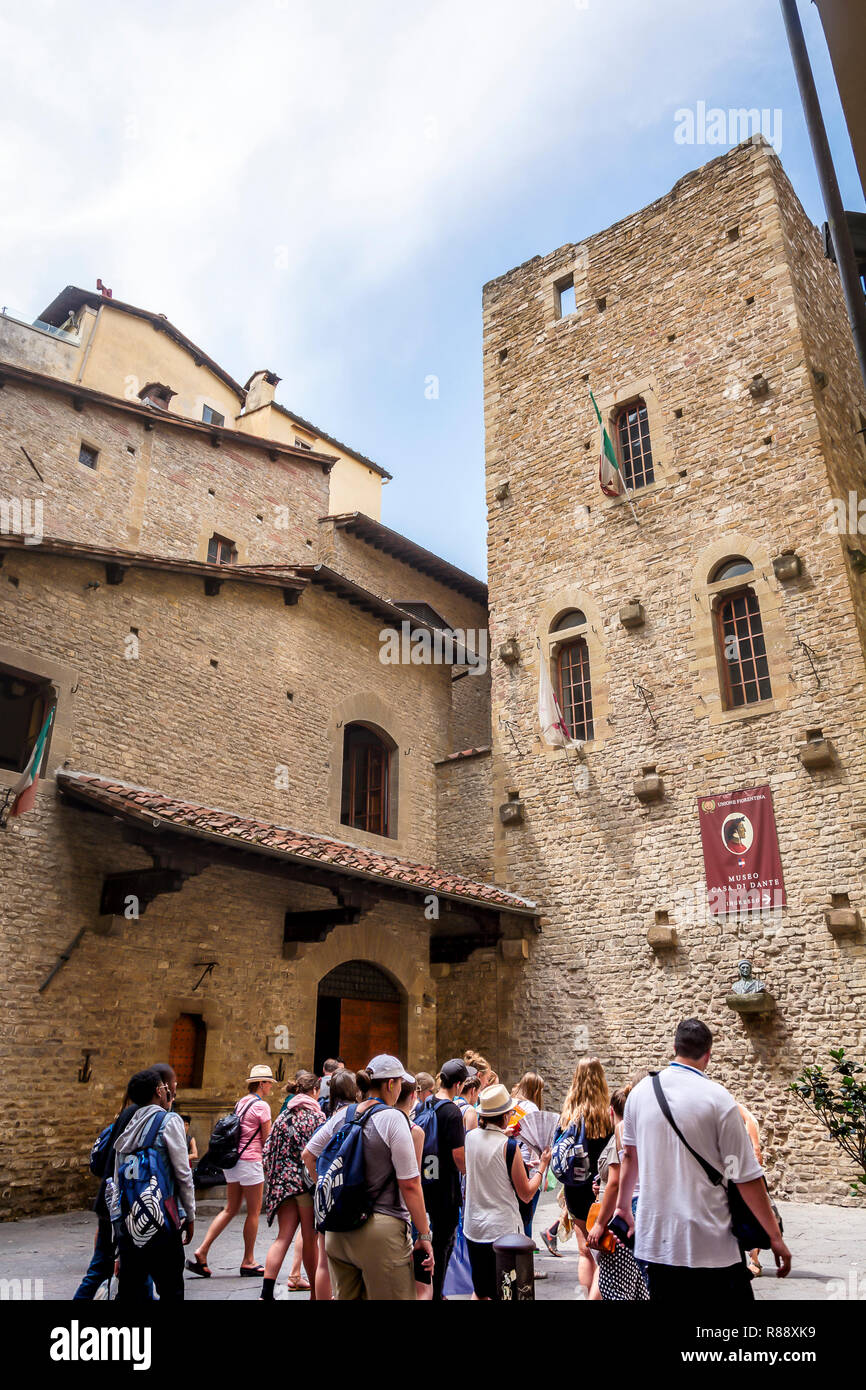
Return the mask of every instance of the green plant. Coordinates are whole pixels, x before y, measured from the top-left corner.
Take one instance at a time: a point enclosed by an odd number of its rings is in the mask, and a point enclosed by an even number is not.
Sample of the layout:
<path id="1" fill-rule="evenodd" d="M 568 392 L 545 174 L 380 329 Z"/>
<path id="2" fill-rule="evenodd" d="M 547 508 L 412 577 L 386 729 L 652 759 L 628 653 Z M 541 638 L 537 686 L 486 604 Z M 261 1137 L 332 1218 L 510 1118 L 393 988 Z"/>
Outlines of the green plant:
<path id="1" fill-rule="evenodd" d="M 835 1142 L 854 1162 L 858 1170 L 851 1189 L 852 1196 L 866 1190 L 866 1080 L 860 1079 L 866 1071 L 864 1065 L 846 1057 L 844 1049 L 828 1050 L 834 1064 L 827 1074 L 821 1066 L 806 1067 L 789 1088 L 821 1123 Z"/>

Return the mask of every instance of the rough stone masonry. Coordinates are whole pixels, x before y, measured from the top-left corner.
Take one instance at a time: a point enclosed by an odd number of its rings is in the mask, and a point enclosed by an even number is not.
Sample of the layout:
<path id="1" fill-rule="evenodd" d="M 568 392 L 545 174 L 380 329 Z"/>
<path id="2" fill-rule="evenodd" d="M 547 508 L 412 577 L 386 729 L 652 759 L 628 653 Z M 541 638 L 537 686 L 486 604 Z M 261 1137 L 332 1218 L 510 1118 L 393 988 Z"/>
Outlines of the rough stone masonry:
<path id="1" fill-rule="evenodd" d="M 447 984 L 452 1007 L 487 1009 L 487 1045 L 509 1076 L 534 1061 L 561 1094 L 578 1051 L 598 1052 L 616 1083 L 667 1060 L 677 1019 L 699 1014 L 716 1034 L 712 1073 L 757 1114 L 773 1186 L 787 1197 L 845 1201 L 851 1169 L 786 1089 L 793 1076 L 840 1045 L 863 1057 L 865 984 L 863 928 L 837 939 L 828 929 L 827 909 L 866 912 L 863 869 L 866 694 L 864 687 L 864 578 L 850 553 L 862 539 L 831 530 L 832 500 L 865 489 L 864 401 L 836 272 L 770 147 L 756 137 L 680 180 L 667 196 L 584 242 L 534 258 L 484 287 L 484 357 L 491 626 L 494 807 L 516 797 L 524 806 L 522 822 L 494 825 L 496 878 L 543 904 L 542 928 L 520 973 L 493 966 L 485 982 L 474 959 L 452 971 Z M 772 790 L 787 900 L 778 921 L 753 913 L 731 918 L 705 915 L 697 798 L 767 783 Z M 562 751 L 542 746 L 535 712 L 539 659 L 557 660 L 551 628 L 571 608 L 586 614 L 595 721 L 575 794 Z M 711 576 L 728 555 L 749 559 L 767 645 L 773 698 L 739 709 L 725 709 L 713 612 L 721 589 Z M 591 387 L 608 422 L 622 402 L 646 400 L 656 480 L 634 494 L 638 525 L 624 501 L 603 498 L 598 487 L 598 428 L 588 393 Z M 777 998 L 776 1013 L 750 1019 L 724 1004 L 742 957 Z M 662 779 L 663 799 L 643 805 L 635 796 L 634 781 L 649 769 Z M 800 756 L 807 737 L 830 744 L 830 765 L 810 770 Z M 557 288 L 573 276 L 576 312 L 557 317 Z M 657 921 L 672 926 L 673 946 L 653 950 L 646 936 Z M 645 613 L 643 626 L 624 627 L 619 610 L 637 598 Z M 495 656 L 513 638 L 519 661 Z"/>

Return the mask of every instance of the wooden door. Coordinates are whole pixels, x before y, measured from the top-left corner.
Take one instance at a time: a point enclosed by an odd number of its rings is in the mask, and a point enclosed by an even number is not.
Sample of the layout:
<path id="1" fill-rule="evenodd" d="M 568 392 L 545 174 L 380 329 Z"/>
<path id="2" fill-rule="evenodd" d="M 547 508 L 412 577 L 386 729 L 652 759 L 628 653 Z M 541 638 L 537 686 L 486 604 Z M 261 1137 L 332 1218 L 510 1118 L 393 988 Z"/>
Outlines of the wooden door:
<path id="1" fill-rule="evenodd" d="M 397 1055 L 400 1043 L 400 1005 L 398 1001 L 389 1002 L 348 998 L 342 998 L 341 1003 L 340 1054 L 349 1070 L 357 1070 L 365 1066 L 375 1056 L 382 1053 Z"/>

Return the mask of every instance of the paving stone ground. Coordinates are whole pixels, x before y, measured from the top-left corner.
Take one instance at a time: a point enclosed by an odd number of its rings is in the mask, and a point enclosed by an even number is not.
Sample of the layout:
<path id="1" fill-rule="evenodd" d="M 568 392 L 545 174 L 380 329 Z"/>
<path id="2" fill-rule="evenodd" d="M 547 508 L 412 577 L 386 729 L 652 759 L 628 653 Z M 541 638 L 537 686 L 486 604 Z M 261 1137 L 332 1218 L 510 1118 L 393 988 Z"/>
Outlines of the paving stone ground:
<path id="1" fill-rule="evenodd" d="M 792 1274 L 784 1282 L 775 1277 L 771 1260 L 764 1260 L 766 1273 L 754 1285 L 758 1300 L 791 1300 L 866 1299 L 866 1210 L 781 1202 L 786 1238 L 794 1256 Z M 90 1259 L 96 1218 L 87 1211 L 70 1212 L 0 1225 L 0 1280 L 42 1280 L 42 1298 L 53 1300 L 70 1299 Z M 214 1276 L 207 1281 L 188 1274 L 185 1293 L 189 1300 L 257 1300 L 260 1287 L 259 1280 L 239 1277 L 238 1270 L 242 1253 L 241 1218 L 237 1218 L 212 1248 L 209 1261 Z M 562 1247 L 562 1258 L 556 1259 L 543 1250 L 536 1258 L 536 1270 L 548 1276 L 535 1285 L 539 1301 L 578 1299 L 576 1242 L 572 1240 Z M 545 1194 L 536 1213 L 535 1233 L 552 1223 L 557 1211 L 554 1194 Z M 215 1202 L 201 1203 L 197 1230 L 201 1236 L 220 1205 Z M 255 1252 L 263 1263 L 271 1235 L 262 1223 Z M 278 1296 L 298 1301 L 305 1300 L 306 1294 L 288 1294 L 284 1283 L 291 1265 L 284 1264 Z"/>

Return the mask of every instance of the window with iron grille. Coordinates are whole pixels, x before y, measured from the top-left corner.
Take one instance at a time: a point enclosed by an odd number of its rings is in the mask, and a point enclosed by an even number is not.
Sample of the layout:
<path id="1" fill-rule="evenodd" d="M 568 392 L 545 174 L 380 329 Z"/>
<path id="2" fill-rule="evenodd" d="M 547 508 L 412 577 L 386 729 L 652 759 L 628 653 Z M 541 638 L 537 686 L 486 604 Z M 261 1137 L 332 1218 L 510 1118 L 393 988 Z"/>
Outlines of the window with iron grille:
<path id="1" fill-rule="evenodd" d="M 202 1087 L 206 1036 L 206 1026 L 202 1016 L 182 1012 L 176 1020 L 172 1030 L 169 1051 L 169 1065 L 175 1070 L 178 1089 L 197 1089 Z"/>
<path id="2" fill-rule="evenodd" d="M 557 665 L 560 706 L 565 723 L 573 739 L 588 740 L 593 739 L 593 716 L 589 653 L 585 638 L 579 637 L 561 647 L 557 657 Z"/>
<path id="3" fill-rule="evenodd" d="M 400 994 L 393 982 L 383 971 L 373 964 L 362 960 L 351 960 L 336 967 L 321 980 L 318 989 L 319 996 L 377 1000 L 385 1002 L 400 1001 Z"/>
<path id="4" fill-rule="evenodd" d="M 616 417 L 615 427 L 618 444 L 620 464 L 625 482 L 630 489 L 639 489 L 654 482 L 654 467 L 646 404 L 642 397 L 620 409 Z"/>
<path id="5" fill-rule="evenodd" d="M 724 679 L 726 708 L 733 709 L 771 699 L 772 693 L 765 642 L 758 598 L 750 588 L 723 595 L 717 607 L 717 631 Z"/>
<path id="6" fill-rule="evenodd" d="M 208 563 L 217 564 L 229 564 L 234 563 L 237 557 L 237 550 L 233 541 L 215 534 L 209 539 L 207 557 Z"/>
<path id="7" fill-rule="evenodd" d="M 85 466 L 94 470 L 97 468 L 98 458 L 98 450 L 83 442 L 80 445 L 78 461 Z"/>
<path id="8" fill-rule="evenodd" d="M 391 835 L 389 801 L 390 751 L 381 738 L 371 730 L 360 724 L 350 724 L 345 728 L 342 790 L 341 823 L 376 834 L 386 836 Z"/>

